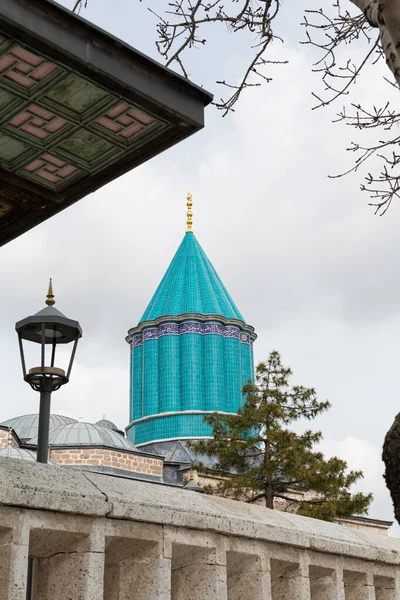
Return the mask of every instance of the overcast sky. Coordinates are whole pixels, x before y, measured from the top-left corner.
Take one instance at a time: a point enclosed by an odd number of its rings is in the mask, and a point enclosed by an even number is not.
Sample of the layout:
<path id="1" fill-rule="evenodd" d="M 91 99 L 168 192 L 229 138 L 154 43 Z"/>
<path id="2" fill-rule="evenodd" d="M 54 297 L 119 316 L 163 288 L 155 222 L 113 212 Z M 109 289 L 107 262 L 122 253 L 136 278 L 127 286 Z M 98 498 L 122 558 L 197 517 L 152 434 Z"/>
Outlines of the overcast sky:
<path id="1" fill-rule="evenodd" d="M 359 191 L 361 173 L 332 181 L 327 176 L 347 169 L 353 157 L 344 150 L 358 134 L 343 126 L 330 124 L 335 110 L 312 111 L 311 91 L 319 88 L 318 76 L 310 72 L 313 56 L 309 49 L 296 43 L 305 36 L 300 27 L 301 13 L 287 6 L 280 22 L 286 45 L 276 44 L 271 56 L 289 59 L 289 65 L 273 67 L 274 82 L 246 93 L 235 113 L 223 119 L 211 106 L 206 111 L 206 129 L 1 248 L 2 293 L 0 300 L 0 358 L 2 366 L 2 419 L 37 411 L 38 397 L 22 379 L 14 322 L 42 308 L 49 276 L 53 278 L 58 309 L 80 321 L 84 332 L 69 385 L 53 395 L 53 412 L 95 421 L 105 415 L 122 427 L 128 423 L 129 348 L 124 339 L 128 329 L 137 324 L 185 232 L 185 193 L 192 191 L 195 233 L 247 322 L 255 327 L 259 338 L 254 345 L 256 362 L 265 359 L 271 349 L 280 350 L 284 363 L 294 370 L 293 382 L 315 387 L 321 400 L 330 399 L 333 408 L 313 424 L 325 434 L 324 450 L 347 459 L 351 467 L 364 469 L 365 477 L 360 489 L 373 491 L 376 499 L 369 515 L 383 519 L 394 519 L 391 503 L 382 478 L 381 448 L 385 434 L 400 408 L 399 383 L 400 287 L 397 268 L 400 249 L 400 203 L 395 203 L 384 218 L 375 217 L 366 196 Z M 155 21 L 146 10 L 146 4 L 124 0 L 89 0 L 89 7 L 81 15 L 155 58 Z M 244 39 L 236 42 L 222 30 L 205 51 L 196 51 L 189 63 L 191 79 L 220 97 L 213 80 L 238 77 L 246 59 Z M 372 105 L 392 94 L 382 79 L 385 67 L 369 68 L 353 99 Z M 70 8 L 74 1 L 64 0 L 60 3 Z"/>

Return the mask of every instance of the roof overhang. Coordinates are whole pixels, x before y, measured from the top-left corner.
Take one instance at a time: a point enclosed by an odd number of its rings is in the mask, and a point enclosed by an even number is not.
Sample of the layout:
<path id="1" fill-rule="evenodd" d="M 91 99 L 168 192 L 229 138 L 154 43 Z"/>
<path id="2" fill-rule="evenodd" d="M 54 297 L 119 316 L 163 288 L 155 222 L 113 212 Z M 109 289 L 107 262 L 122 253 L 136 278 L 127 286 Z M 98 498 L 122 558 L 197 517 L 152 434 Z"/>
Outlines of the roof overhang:
<path id="1" fill-rule="evenodd" d="M 0 246 L 62 210 L 90 193 L 189 136 L 204 126 L 204 108 L 213 99 L 210 94 L 97 27 L 50 0 L 1 0 L 0 15 Z"/>

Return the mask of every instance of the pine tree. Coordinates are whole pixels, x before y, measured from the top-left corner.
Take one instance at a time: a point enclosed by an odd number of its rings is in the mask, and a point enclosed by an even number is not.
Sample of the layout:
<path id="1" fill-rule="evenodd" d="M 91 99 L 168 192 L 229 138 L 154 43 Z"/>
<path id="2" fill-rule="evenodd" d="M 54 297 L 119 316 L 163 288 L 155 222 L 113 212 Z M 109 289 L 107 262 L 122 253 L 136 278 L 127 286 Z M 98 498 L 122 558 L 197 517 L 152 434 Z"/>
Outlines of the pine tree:
<path id="1" fill-rule="evenodd" d="M 216 484 L 207 486 L 206 492 L 223 495 L 251 502 L 264 500 L 267 508 L 274 508 L 274 501 L 282 502 L 286 510 L 294 511 L 300 514 L 325 520 L 366 513 L 372 500 L 372 494 L 352 493 L 348 489 L 364 475 L 361 471 L 348 471 L 346 462 L 337 457 L 326 459 L 322 453 L 314 448 L 322 439 L 321 432 L 306 431 L 300 434 L 289 429 L 289 425 L 301 419 L 311 420 L 330 408 L 330 403 L 318 401 L 315 389 L 301 386 L 288 386 L 292 371 L 282 365 L 279 353 L 273 350 L 266 363 L 257 365 L 255 384 L 250 383 L 242 390 L 246 397 L 244 405 L 237 414 L 214 413 L 205 417 L 205 421 L 212 426 L 212 439 L 193 442 L 191 446 L 198 456 L 204 455 L 213 459 L 213 466 L 206 468 L 200 461 L 194 468 L 216 477 Z"/>

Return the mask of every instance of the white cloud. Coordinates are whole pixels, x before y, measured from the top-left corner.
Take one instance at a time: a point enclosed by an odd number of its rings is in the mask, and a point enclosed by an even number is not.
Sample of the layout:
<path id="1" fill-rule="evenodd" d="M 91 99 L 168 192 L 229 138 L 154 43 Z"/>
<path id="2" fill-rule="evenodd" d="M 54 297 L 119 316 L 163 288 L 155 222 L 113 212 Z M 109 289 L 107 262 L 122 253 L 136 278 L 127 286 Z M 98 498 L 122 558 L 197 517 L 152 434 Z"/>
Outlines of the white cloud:
<path id="1" fill-rule="evenodd" d="M 128 402 L 122 403 L 120 398 L 128 398 L 129 388 L 129 368 L 85 367 L 79 363 L 74 365 L 70 384 L 53 395 L 53 410 L 58 413 L 65 414 L 84 421 L 94 422 L 102 419 L 104 414 L 120 428 L 124 428 L 128 422 Z"/>

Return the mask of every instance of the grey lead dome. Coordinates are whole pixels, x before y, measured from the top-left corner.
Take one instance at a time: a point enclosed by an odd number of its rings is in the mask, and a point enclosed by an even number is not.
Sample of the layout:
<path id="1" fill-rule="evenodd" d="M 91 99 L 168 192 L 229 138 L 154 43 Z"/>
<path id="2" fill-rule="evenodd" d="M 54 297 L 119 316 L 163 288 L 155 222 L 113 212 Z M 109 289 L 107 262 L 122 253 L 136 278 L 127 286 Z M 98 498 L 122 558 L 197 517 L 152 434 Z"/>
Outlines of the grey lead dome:
<path id="1" fill-rule="evenodd" d="M 112 422 L 109 420 L 104 418 L 99 421 L 98 421 L 94 424 L 97 425 L 106 429 L 113 430 L 111 431 L 119 432 L 119 428 Z"/>
<path id="2" fill-rule="evenodd" d="M 103 446 L 125 450 L 136 450 L 136 448 L 130 441 L 113 431 L 100 426 L 85 422 L 75 422 L 75 423 L 64 425 L 51 430 L 49 437 L 49 443 L 51 446 L 58 447 L 62 446 L 69 447 L 96 446 Z M 31 444 L 37 444 L 37 437 L 31 440 Z"/>
<path id="3" fill-rule="evenodd" d="M 32 462 L 36 462 L 36 453 L 30 450 L 21 448 L 6 447 L 0 449 L 0 458 L 8 458 L 24 460 Z M 52 460 L 48 460 L 48 464 L 55 464 Z"/>
<path id="4" fill-rule="evenodd" d="M 38 432 L 39 414 L 28 414 L 26 415 L 18 416 L 7 420 L 1 423 L 1 425 L 12 428 L 21 440 L 29 440 L 37 436 Z M 78 421 L 73 418 L 55 414 L 50 414 L 50 430 L 65 425 L 75 423 Z"/>

